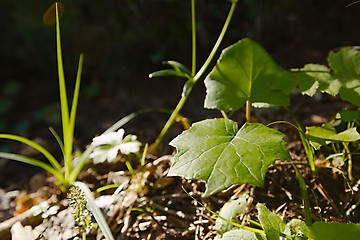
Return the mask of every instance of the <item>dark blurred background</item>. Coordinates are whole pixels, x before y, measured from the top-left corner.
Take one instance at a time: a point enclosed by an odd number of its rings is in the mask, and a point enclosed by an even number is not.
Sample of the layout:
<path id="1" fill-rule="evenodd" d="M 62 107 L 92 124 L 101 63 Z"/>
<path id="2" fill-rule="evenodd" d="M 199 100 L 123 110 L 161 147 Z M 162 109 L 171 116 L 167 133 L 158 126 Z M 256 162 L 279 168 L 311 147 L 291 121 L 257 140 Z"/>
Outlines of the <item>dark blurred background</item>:
<path id="1" fill-rule="evenodd" d="M 165 68 L 160 62 L 167 60 L 176 60 L 190 67 L 191 57 L 190 0 L 109 0 L 105 1 L 85 0 L 64 0 L 65 10 L 61 20 L 61 29 L 65 70 L 70 97 L 76 73 L 79 50 L 86 53 L 76 132 L 79 146 L 86 146 L 94 135 L 100 133 L 117 120 L 130 113 L 149 107 L 159 107 L 174 108 L 180 96 L 183 84 L 183 80 L 167 78 L 149 79 L 147 75 L 153 71 Z M 60 133 L 60 123 L 55 43 L 55 27 L 42 24 L 42 16 L 54 1 L 24 1 L 2 0 L 0 4 L 0 70 L 0 132 L 9 132 L 32 138 L 53 139 L 47 128 L 52 125 Z M 335 1 L 317 0 L 240 0 L 228 32 L 223 43 L 222 48 L 234 43 L 244 37 L 253 38 L 262 44 L 279 64 L 285 68 L 301 67 L 306 63 L 326 63 L 327 52 L 335 48 L 346 45 L 357 45 L 360 41 L 360 3 L 350 7 L 346 7 L 352 0 Z M 225 0 L 197 0 L 198 51 L 198 68 L 203 63 L 217 38 L 230 6 L 230 2 Z M 145 141 L 153 141 L 166 119 L 166 114 L 152 114 L 138 118 L 126 128 L 131 132 L 137 132 Z M 201 81 L 196 87 L 182 113 L 192 121 L 196 121 L 208 116 L 216 116 L 216 111 L 202 110 L 205 91 Z M 1 150 L 9 150 L 8 145 L 0 145 Z"/>

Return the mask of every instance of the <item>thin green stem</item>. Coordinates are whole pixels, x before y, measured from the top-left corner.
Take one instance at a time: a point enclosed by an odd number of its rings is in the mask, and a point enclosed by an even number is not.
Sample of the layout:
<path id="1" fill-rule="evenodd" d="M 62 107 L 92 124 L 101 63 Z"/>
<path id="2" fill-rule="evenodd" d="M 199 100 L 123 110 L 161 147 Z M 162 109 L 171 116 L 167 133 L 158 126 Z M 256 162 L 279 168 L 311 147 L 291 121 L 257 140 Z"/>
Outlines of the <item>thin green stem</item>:
<path id="1" fill-rule="evenodd" d="M 222 30 L 214 46 L 207 59 L 200 69 L 194 77 L 194 80 L 195 82 L 199 80 L 202 76 L 206 70 L 209 66 L 217 51 L 226 33 L 232 17 L 237 3 L 237 0 L 232 0 L 232 4 L 225 22 Z"/>
<path id="2" fill-rule="evenodd" d="M 287 108 L 285 106 L 286 111 L 291 115 L 295 122 L 296 126 L 296 127 L 298 130 L 299 136 L 302 144 L 304 148 L 305 153 L 308 159 L 309 165 L 314 176 L 316 172 L 315 157 L 314 148 L 311 146 L 310 141 L 306 138 L 305 134 L 304 129 L 297 119 L 295 115 Z"/>
<path id="3" fill-rule="evenodd" d="M 186 94 L 183 94 L 176 107 L 167 121 L 164 126 L 159 135 L 155 141 L 150 151 L 155 152 L 158 146 L 174 122 L 176 118 L 179 114 L 188 98 L 188 97 L 191 92 L 194 85 L 202 76 L 206 70 L 209 66 L 216 53 L 217 52 L 222 41 L 228 28 L 230 22 L 234 12 L 237 0 L 232 0 L 232 4 L 225 22 L 222 30 L 213 48 L 205 62 L 200 69 L 195 75 L 192 80 L 188 81 L 190 84 L 187 89 Z M 195 19 L 192 25 L 192 32 L 196 31 L 195 27 Z M 197 59 L 193 59 L 193 67 L 196 60 Z M 197 50 L 193 48 L 193 53 Z M 195 12 L 195 7 L 192 6 L 194 10 Z M 194 14 L 193 18 L 195 18 L 195 14 Z M 194 1 L 192 0 L 192 5 Z"/>
<path id="4" fill-rule="evenodd" d="M 306 184 L 304 179 L 297 167 L 296 168 L 295 164 L 292 164 L 293 167 L 296 173 L 296 176 L 299 183 L 302 197 L 304 208 L 305 221 L 307 226 L 311 226 L 312 224 L 311 209 L 309 197 Z"/>
<path id="5" fill-rule="evenodd" d="M 192 62 L 191 75 L 193 78 L 196 72 L 196 25 L 195 8 L 195 0 L 191 0 L 191 15 L 192 33 Z"/>
<path id="6" fill-rule="evenodd" d="M 351 183 L 353 181 L 352 166 L 352 159 L 351 152 L 348 146 L 348 143 L 344 142 L 342 142 L 342 144 L 346 153 L 347 157 L 348 167 L 348 178 Z"/>
<path id="7" fill-rule="evenodd" d="M 221 216 L 217 213 L 213 211 L 209 208 L 207 207 L 191 195 L 190 194 L 186 189 L 182 186 L 183 191 L 191 198 L 195 201 L 201 206 L 214 215 L 227 223 L 235 227 L 253 232 L 254 233 L 263 234 L 265 233 L 264 230 L 259 229 L 246 226 L 240 224 L 227 219 Z"/>
<path id="8" fill-rule="evenodd" d="M 165 136 L 169 129 L 175 121 L 175 120 L 178 115 L 180 111 L 183 107 L 188 97 L 188 95 L 183 95 L 185 96 L 182 96 L 176 107 L 165 124 L 159 135 L 152 146 L 150 150 L 151 152 L 155 152 L 155 151 L 162 140 Z"/>

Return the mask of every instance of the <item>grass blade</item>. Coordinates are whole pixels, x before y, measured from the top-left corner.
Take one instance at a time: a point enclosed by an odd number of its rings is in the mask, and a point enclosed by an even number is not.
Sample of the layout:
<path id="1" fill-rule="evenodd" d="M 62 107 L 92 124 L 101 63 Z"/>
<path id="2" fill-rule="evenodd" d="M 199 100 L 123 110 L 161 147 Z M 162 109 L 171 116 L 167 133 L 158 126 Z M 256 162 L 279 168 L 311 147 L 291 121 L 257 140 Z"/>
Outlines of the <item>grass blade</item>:
<path id="1" fill-rule="evenodd" d="M 53 155 L 49 152 L 43 147 L 35 142 L 24 137 L 19 136 L 11 134 L 0 134 L 0 139 L 5 139 L 17 141 L 25 144 L 35 149 L 44 155 L 56 171 L 61 172 L 61 168 L 62 169 L 60 165 Z"/>
<path id="2" fill-rule="evenodd" d="M 40 160 L 16 154 L 0 152 L 0 157 L 6 159 L 13 160 L 29 164 L 34 166 L 39 167 L 43 169 L 51 174 L 56 177 L 58 181 L 62 182 L 64 180 L 63 176 L 60 171 L 58 171 L 50 165 L 45 163 Z"/>

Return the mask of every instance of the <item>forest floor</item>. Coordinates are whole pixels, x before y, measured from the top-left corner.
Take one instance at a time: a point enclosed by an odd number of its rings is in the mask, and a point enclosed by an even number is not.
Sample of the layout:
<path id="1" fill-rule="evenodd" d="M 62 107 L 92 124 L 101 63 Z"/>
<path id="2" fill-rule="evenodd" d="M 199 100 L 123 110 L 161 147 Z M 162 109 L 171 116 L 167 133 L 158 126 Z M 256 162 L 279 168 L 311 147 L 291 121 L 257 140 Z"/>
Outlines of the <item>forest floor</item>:
<path id="1" fill-rule="evenodd" d="M 115 162 L 95 165 L 89 160 L 78 179 L 85 183 L 93 190 L 111 184 L 121 184 L 122 188 L 106 190 L 95 194 L 98 204 L 103 211 L 111 229 L 117 239 L 213 239 L 216 235 L 215 225 L 217 216 L 210 211 L 217 212 L 229 199 L 233 199 L 245 194 L 249 196 L 247 202 L 247 212 L 240 221 L 246 225 L 249 219 L 257 221 L 256 203 L 263 203 L 271 210 L 288 221 L 294 218 L 304 220 L 303 204 L 299 184 L 292 163 L 298 168 L 305 179 L 309 191 L 313 221 L 360 222 L 360 211 L 358 207 L 360 176 L 360 168 L 359 161 L 354 161 L 353 170 L 354 181 L 351 188 L 344 176 L 347 170 L 346 165 L 334 167 L 329 161 L 324 161 L 324 155 L 320 151 L 317 155 L 317 172 L 315 176 L 311 172 L 296 131 L 280 124 L 277 129 L 287 134 L 287 146 L 291 153 L 293 161 L 277 161 L 270 166 L 263 188 L 249 185 L 236 185 L 225 191 L 204 199 L 200 197 L 205 189 L 205 183 L 198 181 L 166 176 L 174 154 L 147 155 L 145 165 L 141 166 L 138 158 L 132 160 L 133 173 L 129 172 L 124 161 L 120 156 Z M 19 173 L 8 178 L 6 187 L 1 188 L 0 231 L 0 239 L 10 239 L 10 226 L 15 222 L 19 222 L 12 226 L 13 239 L 72 239 L 79 235 L 66 198 L 54 185 L 54 178 L 42 172 L 26 174 L 28 167 L 20 164 L 7 164 L 7 171 Z M 328 96 L 321 96 L 317 101 L 301 96 L 293 96 L 293 109 L 305 124 L 320 124 L 330 121 L 337 111 L 348 105 Z M 256 120 L 265 123 L 289 117 L 285 111 L 278 109 L 254 112 Z M 35 217 L 28 213 L 32 207 L 40 204 L 45 202 L 58 207 L 53 209 L 53 213 L 43 217 Z M 95 231 L 88 235 L 88 239 L 101 239 L 100 231 Z"/>

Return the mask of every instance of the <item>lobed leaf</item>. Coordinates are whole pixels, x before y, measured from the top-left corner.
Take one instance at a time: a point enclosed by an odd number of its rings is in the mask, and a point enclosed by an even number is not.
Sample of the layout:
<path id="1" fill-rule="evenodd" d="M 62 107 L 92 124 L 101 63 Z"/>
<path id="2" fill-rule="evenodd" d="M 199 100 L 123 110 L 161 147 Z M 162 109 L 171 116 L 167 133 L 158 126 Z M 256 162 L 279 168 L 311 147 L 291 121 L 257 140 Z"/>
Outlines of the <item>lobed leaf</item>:
<path id="1" fill-rule="evenodd" d="M 223 50 L 222 54 L 215 67 L 205 79 L 205 84 L 207 91 L 205 102 L 205 108 L 215 108 L 225 111 L 238 110 L 243 106 L 248 99 L 252 103 L 259 103 L 256 105 L 280 105 L 284 106 L 289 105 L 289 96 L 295 85 L 295 81 L 288 81 L 293 76 L 276 64 L 269 55 L 259 44 L 252 40 L 246 38 Z"/>
<path id="2" fill-rule="evenodd" d="M 169 172 L 168 176 L 182 176 L 186 178 L 203 180 L 207 183 L 207 188 L 203 196 L 206 197 L 210 195 L 223 190 L 234 184 L 248 183 L 259 186 L 263 185 L 265 175 L 269 165 L 277 159 L 291 159 L 283 140 L 284 134 L 260 124 L 255 124 L 247 123 L 239 130 L 236 122 L 226 119 L 209 119 L 194 124 L 187 130 L 171 141 L 170 145 L 176 147 L 177 151 Z"/>

